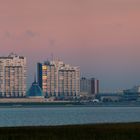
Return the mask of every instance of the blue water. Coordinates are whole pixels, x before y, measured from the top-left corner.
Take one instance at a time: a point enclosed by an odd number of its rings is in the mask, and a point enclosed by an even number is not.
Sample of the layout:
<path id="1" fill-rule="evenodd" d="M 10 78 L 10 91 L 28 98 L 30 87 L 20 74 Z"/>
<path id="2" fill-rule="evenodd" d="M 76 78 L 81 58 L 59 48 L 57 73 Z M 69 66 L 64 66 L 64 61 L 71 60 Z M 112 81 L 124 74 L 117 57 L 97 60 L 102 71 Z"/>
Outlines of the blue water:
<path id="1" fill-rule="evenodd" d="M 50 107 L 42 108 L 36 107 L 38 108 L 0 108 L 0 126 L 41 126 L 58 125 L 77 124 L 85 124 L 102 123 L 121 122 L 140 122 L 140 107 Z"/>

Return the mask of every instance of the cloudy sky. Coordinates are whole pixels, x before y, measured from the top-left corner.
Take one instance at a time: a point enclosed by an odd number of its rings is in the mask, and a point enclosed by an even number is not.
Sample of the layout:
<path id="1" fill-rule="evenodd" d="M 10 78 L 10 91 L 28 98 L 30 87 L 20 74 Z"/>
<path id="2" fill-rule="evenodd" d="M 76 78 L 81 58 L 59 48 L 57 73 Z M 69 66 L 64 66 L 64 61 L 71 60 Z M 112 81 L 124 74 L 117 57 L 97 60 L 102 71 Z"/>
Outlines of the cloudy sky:
<path id="1" fill-rule="evenodd" d="M 132 86 L 140 84 L 140 0 L 0 0 L 0 56 L 7 55 L 11 52 L 16 52 L 17 54 L 26 56 L 28 61 L 28 85 L 32 82 L 33 76 L 36 66 L 36 62 L 41 62 L 50 58 L 51 54 L 62 59 L 65 63 L 69 63 L 76 66 L 80 66 L 82 75 L 90 77 L 95 77 L 99 79 L 101 84 L 101 91 L 110 90 L 115 90 L 127 88 L 131 88 Z"/>

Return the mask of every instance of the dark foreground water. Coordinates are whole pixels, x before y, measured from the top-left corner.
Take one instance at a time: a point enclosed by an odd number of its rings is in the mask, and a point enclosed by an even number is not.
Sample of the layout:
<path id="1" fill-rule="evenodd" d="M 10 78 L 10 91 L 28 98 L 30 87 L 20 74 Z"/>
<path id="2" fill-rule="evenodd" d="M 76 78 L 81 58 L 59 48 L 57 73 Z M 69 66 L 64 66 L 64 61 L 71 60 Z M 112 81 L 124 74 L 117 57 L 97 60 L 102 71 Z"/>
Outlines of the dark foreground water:
<path id="1" fill-rule="evenodd" d="M 140 107 L 48 107 L 42 108 L 36 107 L 38 108 L 0 108 L 0 126 L 35 126 L 33 125 L 38 126 L 59 125 L 76 124 L 85 124 L 102 123 L 121 122 L 140 122 Z"/>

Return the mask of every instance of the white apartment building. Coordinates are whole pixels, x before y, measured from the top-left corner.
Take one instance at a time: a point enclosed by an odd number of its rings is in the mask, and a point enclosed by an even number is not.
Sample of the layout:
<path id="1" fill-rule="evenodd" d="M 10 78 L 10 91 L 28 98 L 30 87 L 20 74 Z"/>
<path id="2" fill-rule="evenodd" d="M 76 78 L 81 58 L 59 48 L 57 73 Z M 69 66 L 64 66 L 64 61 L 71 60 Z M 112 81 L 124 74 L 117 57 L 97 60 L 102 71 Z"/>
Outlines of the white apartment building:
<path id="1" fill-rule="evenodd" d="M 0 57 L 0 96 L 3 97 L 24 97 L 26 94 L 26 58 L 22 56 L 19 56 L 13 53 L 12 53 L 8 55 L 10 56 L 4 57 Z"/>
<path id="2" fill-rule="evenodd" d="M 65 64 L 64 63 L 64 62 L 57 60 L 53 61 L 48 61 L 42 64 L 43 63 L 38 63 L 38 82 L 43 91 L 45 95 L 50 96 L 75 96 L 79 95 L 80 91 L 80 69 L 79 67 L 75 67 Z"/>

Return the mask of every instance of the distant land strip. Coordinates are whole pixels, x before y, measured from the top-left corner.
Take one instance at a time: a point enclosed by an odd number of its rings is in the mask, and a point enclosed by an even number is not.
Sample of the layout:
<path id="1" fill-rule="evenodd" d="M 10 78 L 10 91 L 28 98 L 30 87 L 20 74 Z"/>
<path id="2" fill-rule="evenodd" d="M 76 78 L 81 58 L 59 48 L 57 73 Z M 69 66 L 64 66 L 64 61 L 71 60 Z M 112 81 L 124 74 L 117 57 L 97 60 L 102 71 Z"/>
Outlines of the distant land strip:
<path id="1" fill-rule="evenodd" d="M 76 125 L 56 126 L 36 126 L 16 127 L 0 127 L 0 140 L 139 140 L 140 138 L 140 123 L 115 123 L 113 124 L 109 123 L 105 123 L 107 124 L 81 125 Z"/>

